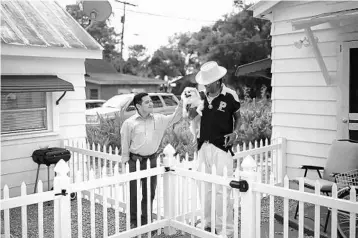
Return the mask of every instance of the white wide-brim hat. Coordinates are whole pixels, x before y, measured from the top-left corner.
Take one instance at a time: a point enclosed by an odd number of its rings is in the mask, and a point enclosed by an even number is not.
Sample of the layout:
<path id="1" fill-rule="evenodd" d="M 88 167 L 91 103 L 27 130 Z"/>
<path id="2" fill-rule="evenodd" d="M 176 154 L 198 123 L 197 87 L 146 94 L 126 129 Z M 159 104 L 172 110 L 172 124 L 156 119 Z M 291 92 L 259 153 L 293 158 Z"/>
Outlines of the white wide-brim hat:
<path id="1" fill-rule="evenodd" d="M 218 65 L 217 62 L 213 61 L 209 61 L 201 66 L 200 70 L 197 74 L 195 78 L 197 83 L 203 85 L 207 85 L 212 83 L 220 79 L 227 74 L 227 69 L 223 67 Z"/>

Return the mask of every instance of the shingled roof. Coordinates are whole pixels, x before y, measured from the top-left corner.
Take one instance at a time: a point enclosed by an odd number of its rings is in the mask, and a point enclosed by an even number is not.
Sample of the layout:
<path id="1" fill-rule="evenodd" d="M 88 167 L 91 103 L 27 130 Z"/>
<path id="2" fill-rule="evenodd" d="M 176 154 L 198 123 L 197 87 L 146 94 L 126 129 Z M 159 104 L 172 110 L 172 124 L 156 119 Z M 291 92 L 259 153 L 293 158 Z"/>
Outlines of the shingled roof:
<path id="1" fill-rule="evenodd" d="M 96 59 L 85 59 L 86 77 L 86 82 L 102 85 L 160 85 L 166 83 L 162 80 L 156 79 L 136 76 L 132 75 L 118 73 L 114 67 L 109 63 L 104 60 Z"/>
<path id="2" fill-rule="evenodd" d="M 44 0 L 28 1 L 30 0 L 1 0 L 1 43 L 13 45 L 18 45 L 38 47 L 55 47 L 71 49 L 78 49 L 99 50 L 103 49 L 58 3 L 54 1 Z"/>

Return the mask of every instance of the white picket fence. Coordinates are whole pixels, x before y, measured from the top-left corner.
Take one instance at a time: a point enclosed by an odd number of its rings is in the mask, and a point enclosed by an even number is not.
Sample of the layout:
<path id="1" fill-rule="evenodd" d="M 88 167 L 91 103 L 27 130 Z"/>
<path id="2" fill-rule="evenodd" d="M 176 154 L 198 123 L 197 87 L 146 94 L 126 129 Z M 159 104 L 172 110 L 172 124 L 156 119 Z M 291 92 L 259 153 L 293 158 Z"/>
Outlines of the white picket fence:
<path id="1" fill-rule="evenodd" d="M 338 198 L 337 195 L 339 192 L 336 184 L 333 185 L 331 197 L 320 194 L 321 184 L 317 179 L 315 186 L 315 190 L 313 193 L 305 192 L 304 187 L 304 179 L 299 177 L 299 190 L 289 189 L 289 178 L 285 175 L 283 187 L 270 184 L 265 184 L 257 181 L 257 175 L 246 177 L 250 187 L 249 191 L 242 196 L 242 198 L 249 197 L 251 202 L 256 205 L 248 206 L 244 206 L 245 202 L 241 204 L 244 211 L 245 219 L 248 223 L 252 222 L 255 226 L 249 226 L 248 237 L 266 237 L 273 238 L 275 233 L 274 231 L 275 197 L 283 199 L 283 218 L 283 237 L 289 238 L 289 200 L 294 200 L 299 203 L 299 222 L 298 237 L 302 238 L 305 237 L 304 230 L 305 217 L 304 208 L 305 203 L 314 204 L 314 238 L 320 238 L 322 233 L 320 207 L 327 207 L 331 212 L 331 226 L 330 237 L 337 238 L 338 228 L 343 238 L 356 238 L 358 230 L 358 204 L 356 188 L 352 187 L 349 191 L 349 195 L 348 200 Z M 269 236 L 266 234 L 261 234 L 260 226 L 261 220 L 261 200 L 262 194 L 269 194 Z"/>
<path id="2" fill-rule="evenodd" d="M 82 176 L 82 180 L 84 181 L 89 178 L 88 174 L 92 168 L 95 172 L 95 177 L 100 178 L 104 176 L 112 176 L 114 172 L 114 167 L 117 166 L 121 174 L 123 166 L 118 148 L 107 148 L 98 144 L 89 145 L 83 141 L 67 140 L 64 142 L 65 146 L 72 154 L 71 160 L 69 161 L 71 181 L 72 179 L 73 183 L 76 179 L 75 171 L 81 170 Z M 269 174 L 274 173 L 275 183 L 283 182 L 283 178 L 286 173 L 286 138 L 277 138 L 270 144 L 268 139 L 264 140 L 256 141 L 253 143 L 239 145 L 234 148 L 234 160 L 236 165 L 235 169 L 242 170 L 241 165 L 242 161 L 247 155 L 251 155 L 257 163 L 256 171 L 260 171 L 263 183 L 270 183 Z M 194 167 L 196 155 L 194 155 L 194 160 L 190 161 L 187 153 L 185 158 L 180 159 L 178 155 L 176 159 L 181 162 L 181 166 L 188 168 L 192 168 Z M 107 167 L 107 169 L 103 171 L 103 167 Z"/>
<path id="3" fill-rule="evenodd" d="M 73 234 L 78 237 L 131 237 L 146 234 L 151 238 L 151 231 L 156 230 L 161 233 L 163 227 L 165 233 L 169 235 L 179 231 L 185 232 L 198 237 L 221 237 L 215 234 L 215 229 L 211 229 L 211 233 L 204 230 L 204 222 L 197 226 L 198 222 L 203 220 L 204 211 L 209 208 L 203 206 L 203 197 L 198 197 L 198 190 L 202 190 L 204 182 L 213 185 L 212 197 L 214 201 L 216 187 L 222 186 L 224 197 L 231 195 L 229 189 L 232 181 L 244 180 L 248 181 L 248 191 L 240 192 L 236 189 L 232 189 L 232 196 L 234 200 L 234 237 L 270 237 L 274 237 L 274 197 L 279 197 L 283 199 L 284 207 L 284 224 L 283 237 L 289 237 L 288 219 L 289 213 L 288 205 L 289 199 L 298 200 L 300 204 L 299 229 L 299 237 L 304 237 L 303 230 L 303 203 L 311 203 L 315 205 L 315 238 L 320 237 L 320 223 L 319 214 L 320 206 L 330 207 L 332 211 L 332 237 L 336 237 L 340 219 L 336 217 L 344 213 L 349 219 L 349 238 L 356 237 L 356 225 L 358 209 L 355 189 L 350 190 L 350 201 L 337 199 L 337 189 L 334 185 L 332 198 L 318 194 L 320 186 L 317 182 L 315 193 L 308 193 L 303 190 L 303 181 L 300 180 L 299 190 L 288 189 L 288 178 L 285 176 L 283 188 L 273 184 L 274 178 L 272 172 L 270 177 L 272 184 L 263 183 L 261 179 L 262 173 L 256 172 L 257 166 L 252 157 L 248 156 L 245 160 L 243 171 L 236 169 L 234 178 L 216 175 L 214 167 L 211 174 L 190 170 L 173 161 L 166 165 L 170 170 L 158 164 L 157 168 L 131 173 L 127 166 L 124 174 L 119 174 L 119 170 L 115 165 L 113 177 L 106 177 L 103 170 L 104 177 L 95 179 L 95 172 L 91 169 L 88 181 L 77 181 L 71 184 L 71 178 L 67 175 L 69 170 L 67 164 L 62 161 L 57 164 L 55 168 L 56 176 L 54 182 L 54 191 L 46 192 L 41 192 L 43 183 L 39 182 L 39 190 L 37 194 L 26 195 L 26 185 L 22 185 L 22 196 L 8 199 L 8 188 L 4 187 L 4 199 L 0 201 L 1 209 L 4 213 L 4 225 L 5 237 L 10 237 L 10 224 L 16 224 L 20 219 L 10 215 L 11 209 L 21 207 L 21 222 L 22 237 L 27 237 L 30 229 L 31 218 L 28 217 L 27 206 L 31 204 L 37 204 L 37 230 L 36 237 L 71 237 L 71 230 L 78 230 Z M 136 180 L 138 184 L 141 178 L 148 178 L 157 175 L 158 181 L 157 195 L 163 191 L 166 195 L 163 199 L 159 196 L 157 200 L 157 209 L 153 209 L 157 215 L 154 221 L 146 225 L 141 225 L 139 216 L 137 217 L 138 227 L 134 229 L 130 229 L 129 216 L 130 212 L 128 184 L 130 180 Z M 262 194 L 268 194 L 270 199 L 269 204 L 269 232 L 268 236 L 261 234 L 261 210 Z M 44 232 L 45 224 L 48 218 L 44 212 L 44 201 L 53 201 L 54 230 L 52 234 Z M 69 196 L 56 195 L 62 191 L 68 193 L 77 192 L 77 198 L 75 203 L 71 202 Z M 125 209 L 121 213 L 120 198 L 124 196 Z M 114 203 L 109 199 L 111 187 L 114 192 Z M 137 197 L 138 214 L 140 214 L 140 196 Z M 212 214 L 215 214 L 215 200 L 211 206 Z M 102 190 L 102 195 L 96 198 L 96 191 Z M 83 178 L 80 169 L 76 174 L 78 178 Z M 150 179 L 147 179 L 148 192 L 150 195 Z M 224 215 L 228 212 L 224 201 L 223 206 Z M 215 228 L 215 219 L 211 219 L 212 228 Z M 222 229 L 225 234 L 226 228 L 224 219 Z M 179 186 L 178 179 L 183 179 L 183 185 Z M 120 217 L 125 220 L 124 224 L 120 223 Z M 109 216 L 109 213 L 114 210 L 114 216 Z M 89 194 L 88 198 L 84 199 L 85 194 Z M 119 189 L 122 184 L 124 190 Z M 85 215 L 91 219 L 84 219 Z"/>

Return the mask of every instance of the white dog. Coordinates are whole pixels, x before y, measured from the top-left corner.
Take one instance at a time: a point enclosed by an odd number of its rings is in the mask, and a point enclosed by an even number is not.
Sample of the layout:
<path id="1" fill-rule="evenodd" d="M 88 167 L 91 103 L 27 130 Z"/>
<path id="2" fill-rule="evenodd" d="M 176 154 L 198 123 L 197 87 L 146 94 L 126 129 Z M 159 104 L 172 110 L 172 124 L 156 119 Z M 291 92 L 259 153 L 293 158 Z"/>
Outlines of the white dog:
<path id="1" fill-rule="evenodd" d="M 186 87 L 182 93 L 181 96 L 182 101 L 183 99 L 183 117 L 188 117 L 188 113 L 187 106 L 190 105 L 189 107 L 192 108 L 196 108 L 197 113 L 201 116 L 202 116 L 202 111 L 204 108 L 204 102 L 201 98 L 199 92 L 196 88 L 192 87 Z M 193 141 L 195 141 L 200 135 L 200 118 L 198 115 L 196 118 L 190 121 L 190 130 L 194 137 Z"/>

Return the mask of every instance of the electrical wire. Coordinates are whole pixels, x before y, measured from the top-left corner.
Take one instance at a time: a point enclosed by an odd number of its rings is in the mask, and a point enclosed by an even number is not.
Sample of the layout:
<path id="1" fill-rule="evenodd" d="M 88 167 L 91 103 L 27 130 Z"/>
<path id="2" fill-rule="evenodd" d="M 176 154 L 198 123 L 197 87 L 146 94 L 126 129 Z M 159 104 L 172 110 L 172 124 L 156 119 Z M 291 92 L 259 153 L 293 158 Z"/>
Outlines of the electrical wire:
<path id="1" fill-rule="evenodd" d="M 220 46 L 231 45 L 242 44 L 249 43 L 253 43 L 267 41 L 271 41 L 271 39 L 261 39 L 263 40 L 249 41 L 242 41 L 238 42 L 226 43 L 222 43 L 210 45 L 208 45 L 209 47 L 212 46 Z"/>
<path id="2" fill-rule="evenodd" d="M 147 12 L 138 11 L 127 9 L 126 10 L 126 11 L 134 13 L 146 15 L 158 17 L 162 17 L 175 19 L 182 20 L 193 21 L 200 22 L 217 23 L 215 22 L 221 21 L 224 23 L 233 24 L 237 24 L 237 22 L 232 22 L 221 20 L 215 20 L 217 21 L 209 20 L 200 19 L 190 18 L 180 17 L 165 15 L 153 13 Z M 118 8 L 120 7 L 114 9 L 118 9 L 123 10 L 123 8 Z"/>

